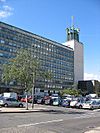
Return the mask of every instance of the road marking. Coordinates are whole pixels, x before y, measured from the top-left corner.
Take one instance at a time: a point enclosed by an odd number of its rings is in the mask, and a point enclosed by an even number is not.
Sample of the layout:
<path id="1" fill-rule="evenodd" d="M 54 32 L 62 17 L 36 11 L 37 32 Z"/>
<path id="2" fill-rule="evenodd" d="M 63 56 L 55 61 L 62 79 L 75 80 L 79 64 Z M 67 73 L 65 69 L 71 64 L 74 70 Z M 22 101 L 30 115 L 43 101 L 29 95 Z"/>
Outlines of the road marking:
<path id="1" fill-rule="evenodd" d="M 76 119 L 89 118 L 97 117 L 99 116 L 95 116 L 97 115 L 93 112 L 90 113 L 81 115 L 82 116 L 77 116 L 73 118 Z"/>
<path id="2" fill-rule="evenodd" d="M 87 118 L 91 118 L 91 116 L 87 115 L 83 115 L 85 116 L 80 116 L 73 118 L 76 119 L 80 119 Z"/>
<path id="3" fill-rule="evenodd" d="M 33 126 L 41 124 L 45 124 L 50 123 L 59 122 L 63 121 L 63 119 L 59 119 L 57 120 L 45 121 L 46 122 L 33 123 L 20 125 L 16 126 L 18 127 L 26 127 Z"/>

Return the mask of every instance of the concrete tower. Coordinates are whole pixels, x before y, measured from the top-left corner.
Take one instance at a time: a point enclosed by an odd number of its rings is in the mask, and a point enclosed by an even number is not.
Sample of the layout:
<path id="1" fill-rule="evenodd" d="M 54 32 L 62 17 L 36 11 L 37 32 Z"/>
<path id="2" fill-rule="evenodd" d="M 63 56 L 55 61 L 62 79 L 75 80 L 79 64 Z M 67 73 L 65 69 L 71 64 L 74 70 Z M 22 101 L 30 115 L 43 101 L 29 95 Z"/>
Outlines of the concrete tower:
<path id="1" fill-rule="evenodd" d="M 66 29 L 67 37 L 67 42 L 64 43 L 64 45 L 65 45 L 72 48 L 74 51 L 74 81 L 76 84 L 79 80 L 83 80 L 84 78 L 84 52 L 83 45 L 79 40 L 79 29 L 74 27 L 74 25 L 73 23 L 71 27 Z"/>

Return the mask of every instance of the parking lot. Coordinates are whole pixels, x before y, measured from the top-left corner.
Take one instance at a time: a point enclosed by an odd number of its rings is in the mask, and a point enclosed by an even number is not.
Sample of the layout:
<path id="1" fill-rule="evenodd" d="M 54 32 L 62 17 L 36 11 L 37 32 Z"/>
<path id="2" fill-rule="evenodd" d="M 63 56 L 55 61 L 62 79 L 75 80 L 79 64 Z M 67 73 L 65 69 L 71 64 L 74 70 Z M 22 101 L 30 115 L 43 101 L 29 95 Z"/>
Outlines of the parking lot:
<path id="1" fill-rule="evenodd" d="M 30 105 L 31 103 L 43 105 L 47 105 L 56 106 L 68 108 L 72 108 L 85 109 L 89 109 L 93 110 L 96 109 L 100 109 L 100 98 L 96 97 L 92 98 L 93 97 L 84 97 L 80 96 L 79 98 L 79 96 L 77 97 L 69 95 L 64 96 L 60 96 L 57 94 L 52 94 L 50 97 L 49 95 L 45 96 L 34 96 L 34 101 L 32 100 L 32 96 L 30 95 L 26 97 L 25 95 L 24 95 L 19 98 L 20 97 L 16 95 L 18 94 L 15 95 L 15 92 L 12 98 L 11 96 L 9 97 L 7 97 L 1 96 L 0 99 L 0 106 L 5 107 L 18 107 L 22 108 L 26 106 L 27 106 L 27 110 L 28 108 L 28 104 Z M 10 96 L 7 94 L 12 94 L 10 93 L 4 93 L 7 95 L 5 96 Z"/>

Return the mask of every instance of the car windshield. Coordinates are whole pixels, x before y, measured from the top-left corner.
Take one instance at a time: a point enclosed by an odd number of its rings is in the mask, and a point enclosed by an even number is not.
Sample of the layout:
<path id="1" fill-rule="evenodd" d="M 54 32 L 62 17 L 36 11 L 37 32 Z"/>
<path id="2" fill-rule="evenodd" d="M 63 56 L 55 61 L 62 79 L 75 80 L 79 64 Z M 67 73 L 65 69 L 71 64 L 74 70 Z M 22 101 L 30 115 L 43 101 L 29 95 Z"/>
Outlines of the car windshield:
<path id="1" fill-rule="evenodd" d="M 2 95 L 0 98 L 0 100 L 4 99 Z"/>
<path id="2" fill-rule="evenodd" d="M 86 101 L 87 104 L 89 104 L 93 102 L 94 101 Z"/>
<path id="3" fill-rule="evenodd" d="M 53 100 L 54 102 L 58 101 L 58 98 L 54 98 Z"/>

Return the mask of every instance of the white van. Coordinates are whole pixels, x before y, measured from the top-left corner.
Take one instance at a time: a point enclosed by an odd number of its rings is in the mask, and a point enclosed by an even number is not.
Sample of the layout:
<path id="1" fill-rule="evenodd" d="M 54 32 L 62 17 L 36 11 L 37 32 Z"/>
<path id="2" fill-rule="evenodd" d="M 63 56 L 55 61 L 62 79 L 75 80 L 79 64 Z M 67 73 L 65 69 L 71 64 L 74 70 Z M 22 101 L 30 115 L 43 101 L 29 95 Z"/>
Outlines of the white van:
<path id="1" fill-rule="evenodd" d="M 8 98 L 13 98 L 17 100 L 18 98 L 17 93 L 13 92 L 5 92 L 4 94 L 3 92 L 3 97 Z"/>

